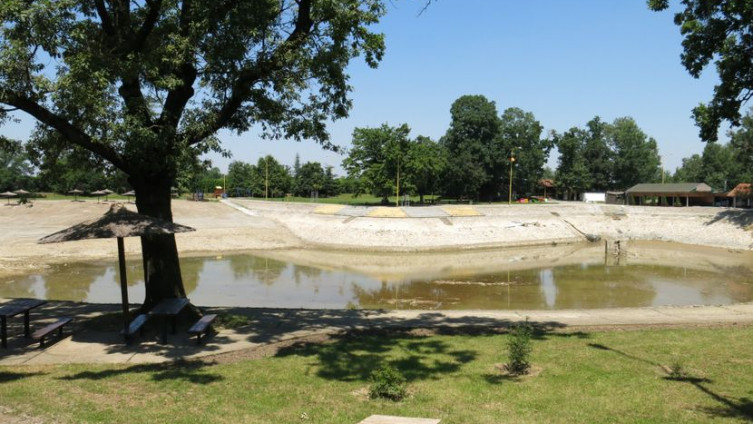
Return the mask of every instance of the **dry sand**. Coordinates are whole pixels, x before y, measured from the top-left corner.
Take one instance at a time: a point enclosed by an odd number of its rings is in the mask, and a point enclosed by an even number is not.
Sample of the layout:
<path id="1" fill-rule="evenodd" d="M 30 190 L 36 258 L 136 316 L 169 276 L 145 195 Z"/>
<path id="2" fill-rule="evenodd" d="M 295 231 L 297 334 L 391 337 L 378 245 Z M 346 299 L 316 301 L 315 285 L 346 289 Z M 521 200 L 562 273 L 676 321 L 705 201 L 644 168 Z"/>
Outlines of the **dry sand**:
<path id="1" fill-rule="evenodd" d="M 357 217 L 316 213 L 316 204 L 233 200 L 231 205 L 215 201 L 199 202 L 176 200 L 173 204 L 174 221 L 196 228 L 196 232 L 175 235 L 182 255 L 222 254 L 234 251 L 264 250 L 284 256 L 293 249 L 298 256 L 314 263 L 322 261 L 315 252 L 330 251 L 328 258 L 336 257 L 338 261 L 369 262 L 379 257 L 378 252 L 398 252 L 409 251 L 451 253 L 457 255 L 462 251 L 496 247 L 544 246 L 584 242 L 587 235 L 596 235 L 602 239 L 628 241 L 639 240 L 664 241 L 744 251 L 753 250 L 750 226 L 753 221 L 753 211 L 709 207 L 667 208 L 566 203 L 531 205 L 473 205 L 479 215 L 423 218 L 385 218 Z M 0 274 L 24 273 L 51 263 L 116 257 L 116 243 L 112 240 L 93 240 L 44 245 L 35 243 L 39 238 L 85 220 L 95 218 L 107 211 L 111 203 L 38 200 L 31 206 L 0 206 Z M 137 255 L 141 252 L 138 238 L 126 239 L 126 254 Z M 343 255 L 343 251 L 363 253 L 359 255 Z M 441 257 L 429 258 L 435 265 Z"/>

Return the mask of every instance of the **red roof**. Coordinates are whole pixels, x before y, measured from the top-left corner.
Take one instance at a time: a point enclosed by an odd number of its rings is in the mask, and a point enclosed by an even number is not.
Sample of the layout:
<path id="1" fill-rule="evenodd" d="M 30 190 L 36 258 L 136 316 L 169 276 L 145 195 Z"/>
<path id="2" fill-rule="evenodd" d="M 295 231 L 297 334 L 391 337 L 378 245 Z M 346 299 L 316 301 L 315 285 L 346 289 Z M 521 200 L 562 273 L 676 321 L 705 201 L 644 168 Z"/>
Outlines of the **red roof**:
<path id="1" fill-rule="evenodd" d="M 749 197 L 753 194 L 752 187 L 752 183 L 741 183 L 737 185 L 737 186 L 727 193 L 727 197 Z"/>

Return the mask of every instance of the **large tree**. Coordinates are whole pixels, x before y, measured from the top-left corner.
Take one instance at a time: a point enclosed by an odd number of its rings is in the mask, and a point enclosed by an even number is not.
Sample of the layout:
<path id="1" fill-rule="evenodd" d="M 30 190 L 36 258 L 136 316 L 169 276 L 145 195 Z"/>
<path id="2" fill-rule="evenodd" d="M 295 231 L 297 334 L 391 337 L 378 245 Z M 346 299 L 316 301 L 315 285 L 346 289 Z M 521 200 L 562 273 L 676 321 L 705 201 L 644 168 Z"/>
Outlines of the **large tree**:
<path id="1" fill-rule="evenodd" d="M 708 141 L 716 141 L 720 124 L 723 120 L 727 120 L 734 126 L 740 125 L 741 107 L 753 97 L 753 2 L 746 0 L 681 0 L 683 10 L 675 14 L 674 20 L 684 38 L 682 43 L 684 50 L 681 56 L 682 63 L 692 76 L 698 78 L 710 62 L 714 61 L 720 81 L 714 90 L 714 96 L 708 104 L 701 104 L 692 111 L 700 132 L 701 139 Z M 649 7 L 657 11 L 669 8 L 671 0 L 648 0 Z"/>
<path id="2" fill-rule="evenodd" d="M 195 0 L 5 0 L 0 3 L 0 105 L 6 106 L 0 116 L 7 123 L 8 110 L 17 109 L 36 119 L 40 126 L 56 131 L 61 146 L 84 148 L 123 171 L 136 192 L 138 212 L 172 221 L 170 189 L 176 179 L 179 165 L 210 149 L 221 150 L 214 136 L 221 128 L 242 132 L 259 124 L 271 138 L 309 139 L 331 146 L 325 125 L 326 121 L 347 116 L 350 107 L 347 65 L 355 56 L 364 55 L 368 65 L 375 66 L 383 54 L 383 37 L 367 29 L 384 13 L 382 0 L 260 0 L 238 1 Z M 145 308 L 164 297 L 185 297 L 174 236 L 142 237 L 142 248 L 146 273 Z"/>
<path id="3" fill-rule="evenodd" d="M 352 147 L 347 158 L 343 159 L 343 166 L 351 177 L 361 180 L 364 188 L 374 195 L 382 198 L 382 203 L 386 205 L 389 196 L 397 194 L 399 181 L 402 177 L 404 187 L 410 170 L 406 167 L 410 142 L 409 135 L 410 129 L 406 123 L 396 128 L 384 124 L 377 128 L 355 128 L 353 132 Z"/>
<path id="4" fill-rule="evenodd" d="M 584 150 L 587 137 L 586 131 L 576 127 L 574 127 L 562 134 L 555 135 L 555 141 L 560 155 L 558 161 L 558 166 L 556 170 L 555 177 L 557 188 L 562 191 L 564 200 L 571 200 L 577 198 L 578 194 L 590 188 L 591 184 L 591 179 L 584 155 Z"/>
<path id="5" fill-rule="evenodd" d="M 501 151 L 514 151 L 516 160 L 513 178 L 513 191 L 528 195 L 536 194 L 539 186 L 539 181 L 543 176 L 543 170 L 553 144 L 552 139 L 542 138 L 543 127 L 531 112 L 526 112 L 518 108 L 507 108 L 500 117 Z M 505 171 L 509 171 L 509 167 L 497 163 L 496 170 L 502 170 L 503 180 L 509 182 L 509 177 Z"/>
<path id="6" fill-rule="evenodd" d="M 607 129 L 607 140 L 614 153 L 614 187 L 621 189 L 626 189 L 636 184 L 660 181 L 661 177 L 660 160 L 656 141 L 645 134 L 631 117 L 616 118 Z"/>
<path id="7" fill-rule="evenodd" d="M 499 134 L 500 130 L 499 116 L 494 102 L 481 95 L 464 95 L 454 101 L 450 109 L 451 117 L 450 127 L 444 136 L 440 139 L 440 143 L 447 153 L 447 162 L 443 178 L 446 193 L 451 196 L 475 199 L 483 198 L 490 199 L 498 195 L 502 184 L 500 167 L 507 163 L 507 158 L 510 153 L 500 142 Z"/>

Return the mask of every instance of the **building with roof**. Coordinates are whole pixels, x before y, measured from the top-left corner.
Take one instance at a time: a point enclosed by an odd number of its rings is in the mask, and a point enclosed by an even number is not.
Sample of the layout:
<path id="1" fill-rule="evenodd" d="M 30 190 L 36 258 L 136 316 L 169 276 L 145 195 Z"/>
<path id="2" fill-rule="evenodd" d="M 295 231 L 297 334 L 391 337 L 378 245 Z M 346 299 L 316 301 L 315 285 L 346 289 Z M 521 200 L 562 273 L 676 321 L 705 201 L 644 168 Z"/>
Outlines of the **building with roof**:
<path id="1" fill-rule="evenodd" d="M 638 184 L 628 189 L 625 194 L 627 204 L 638 205 L 675 206 L 673 205 L 696 206 L 710 206 L 714 204 L 715 196 L 711 187 L 704 183 L 672 183 L 668 184 Z"/>
<path id="2" fill-rule="evenodd" d="M 752 203 L 753 195 L 753 188 L 751 183 L 740 183 L 726 194 L 727 198 L 731 199 L 732 203 L 732 207 L 741 207 L 750 208 Z"/>

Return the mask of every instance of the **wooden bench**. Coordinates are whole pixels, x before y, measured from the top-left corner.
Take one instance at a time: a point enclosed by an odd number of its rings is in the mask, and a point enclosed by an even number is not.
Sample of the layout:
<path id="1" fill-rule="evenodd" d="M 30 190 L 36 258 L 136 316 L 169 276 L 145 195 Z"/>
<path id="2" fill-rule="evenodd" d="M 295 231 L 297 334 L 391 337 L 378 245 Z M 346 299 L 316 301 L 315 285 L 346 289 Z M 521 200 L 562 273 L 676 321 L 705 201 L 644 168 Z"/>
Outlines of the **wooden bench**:
<path id="1" fill-rule="evenodd" d="M 44 346 L 45 338 L 47 336 L 56 330 L 58 330 L 59 337 L 62 337 L 63 326 L 68 323 L 73 319 L 69 317 L 63 317 L 65 318 L 60 318 L 56 321 L 36 331 L 32 335 L 32 339 L 40 341 L 40 348 Z"/>
<path id="2" fill-rule="evenodd" d="M 122 335 L 126 338 L 126 342 L 129 343 L 133 340 L 134 336 L 137 332 L 143 336 L 143 328 L 144 324 L 148 321 L 149 315 L 145 314 L 140 314 L 130 322 L 128 328 L 121 331 L 121 335 Z"/>
<path id="3" fill-rule="evenodd" d="M 197 344 L 201 344 L 201 338 L 202 334 L 207 334 L 211 329 L 211 325 L 213 321 L 217 318 L 217 314 L 209 314 L 200 318 L 188 331 L 189 334 L 195 334 L 197 337 Z"/>

